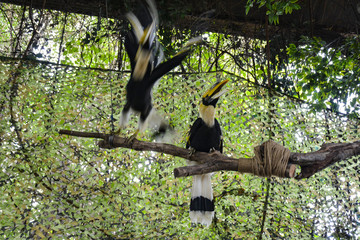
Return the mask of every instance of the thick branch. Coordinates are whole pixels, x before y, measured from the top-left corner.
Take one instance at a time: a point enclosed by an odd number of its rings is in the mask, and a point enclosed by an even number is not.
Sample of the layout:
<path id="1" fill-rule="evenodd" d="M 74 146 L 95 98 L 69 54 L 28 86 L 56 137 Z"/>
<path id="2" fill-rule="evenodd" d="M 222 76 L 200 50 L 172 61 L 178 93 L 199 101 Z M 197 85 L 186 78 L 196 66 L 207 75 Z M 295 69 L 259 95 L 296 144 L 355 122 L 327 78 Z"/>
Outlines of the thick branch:
<path id="1" fill-rule="evenodd" d="M 352 143 L 333 143 L 323 144 L 319 150 L 315 152 L 305 153 L 291 153 L 289 160 L 289 162 L 301 166 L 301 172 L 296 178 L 298 179 L 307 178 L 329 166 L 333 164 L 355 156 L 360 155 L 360 140 Z"/>
<path id="2" fill-rule="evenodd" d="M 266 15 L 264 6 L 263 8 L 253 7 L 246 15 L 245 6 L 245 1 L 227 0 L 210 0 L 205 1 L 165 1 L 157 5 L 160 15 L 171 12 L 171 17 L 165 17 L 161 18 L 161 24 L 173 26 L 180 29 L 193 29 L 203 31 L 207 31 L 237 35 L 248 37 L 255 37 L 264 39 L 263 32 L 263 25 Z M 279 36 L 286 35 L 287 39 L 298 42 L 300 35 L 314 36 L 318 36 L 328 42 L 332 42 L 345 34 L 359 33 L 358 13 L 356 9 L 358 2 L 355 0 L 344 0 L 330 1 L 312 0 L 310 5 L 307 1 L 298 1 L 302 9 L 281 16 L 279 24 L 270 28 L 270 36 Z M 85 14 L 102 17 L 120 19 L 124 19 L 124 15 L 129 9 L 129 5 L 127 1 L 112 1 L 84 0 L 73 1 L 43 0 L 0 0 L 0 2 L 29 6 L 40 9 L 51 9 L 65 12 L 69 12 Z M 180 11 L 172 11 L 177 8 Z"/>
<path id="3" fill-rule="evenodd" d="M 115 136 L 109 134 L 80 132 L 65 130 L 60 130 L 60 134 L 82 137 L 99 138 L 104 139 L 97 144 L 101 147 L 109 149 L 118 147 L 127 148 L 139 151 L 154 151 L 172 155 L 200 163 L 201 164 L 177 168 L 173 170 L 175 177 L 182 177 L 195 175 L 208 173 L 216 171 L 226 170 L 231 171 L 238 171 L 242 173 L 253 173 L 253 160 L 250 158 L 239 158 L 239 159 L 228 157 L 218 152 L 211 153 L 197 152 L 190 154 L 190 150 L 169 144 L 162 143 L 146 142 L 135 139 L 131 142 L 128 142 L 126 138 Z M 294 177 L 295 173 L 295 165 L 289 165 L 287 169 L 287 177 Z"/>
<path id="4" fill-rule="evenodd" d="M 239 159 L 228 157 L 218 152 L 211 153 L 197 152 L 190 154 L 189 150 L 169 144 L 149 142 L 140 141 L 135 139 L 129 143 L 126 138 L 115 136 L 109 134 L 97 133 L 80 132 L 65 130 L 60 130 L 59 134 L 90 138 L 97 138 L 104 139 L 97 144 L 101 147 L 109 149 L 118 147 L 127 148 L 139 151 L 153 151 L 168 154 L 186 159 L 192 161 L 198 162 L 199 164 L 190 166 L 182 167 L 174 169 L 174 173 L 175 177 L 182 177 L 207 173 L 224 170 L 233 171 L 238 171 L 242 173 L 250 173 L 254 174 L 253 167 L 253 158 L 239 158 Z M 296 164 L 301 167 L 301 173 L 295 178 L 301 179 L 310 177 L 316 173 L 333 164 L 347 159 L 360 154 L 360 141 L 350 143 L 334 143 L 324 144 L 321 149 L 315 152 L 305 153 L 291 153 L 285 175 L 288 177 L 295 177 Z"/>

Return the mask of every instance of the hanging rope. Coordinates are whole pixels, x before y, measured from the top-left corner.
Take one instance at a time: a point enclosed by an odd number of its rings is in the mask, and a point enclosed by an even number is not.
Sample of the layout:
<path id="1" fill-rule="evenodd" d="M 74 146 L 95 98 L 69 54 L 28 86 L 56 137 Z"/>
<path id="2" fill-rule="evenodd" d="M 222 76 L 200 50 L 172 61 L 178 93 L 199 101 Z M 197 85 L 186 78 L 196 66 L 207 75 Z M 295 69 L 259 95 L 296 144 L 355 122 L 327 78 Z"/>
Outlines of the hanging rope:
<path id="1" fill-rule="evenodd" d="M 269 17 L 270 16 L 266 15 L 266 21 L 265 25 L 266 29 L 266 40 L 267 44 L 266 47 L 267 65 L 267 69 L 268 91 L 268 97 L 269 101 L 268 108 L 268 119 L 269 127 L 268 131 L 269 139 L 271 140 L 274 135 L 274 133 L 272 130 L 271 121 L 274 115 L 273 114 L 273 107 L 272 96 L 273 98 L 272 90 L 270 64 L 270 52 L 269 29 Z M 264 231 L 265 223 L 267 212 L 267 208 L 269 200 L 270 194 L 271 185 L 270 178 L 267 178 L 266 197 L 263 208 L 263 213 L 261 226 L 261 230 L 259 233 L 259 240 L 262 240 L 263 235 Z M 271 158 L 265 157 L 270 155 L 268 154 L 263 154 L 259 155 L 257 152 L 254 159 L 256 163 L 257 163 L 256 166 L 261 166 L 261 162 L 264 163 L 268 163 L 262 166 L 267 167 L 263 169 L 271 169 L 272 165 Z M 269 171 L 263 172 L 265 171 L 261 171 L 261 173 L 269 174 Z M 253 166 L 253 170 L 259 170 L 259 168 L 254 168 Z M 262 161 L 260 160 L 265 160 L 265 159 L 270 161 Z M 257 160 L 255 159 L 259 160 L 261 161 L 256 161 Z M 256 149 L 254 150 L 258 152 Z M 271 170 L 270 175 L 272 172 Z M 258 157 L 261 156 L 261 158 Z"/>
<path id="2" fill-rule="evenodd" d="M 114 120 L 114 116 L 113 97 L 113 80 L 109 71 L 108 74 L 110 81 L 110 106 L 111 110 L 110 121 L 111 133 L 114 133 L 115 131 Z M 107 35 L 108 33 L 107 39 L 109 56 L 108 54 L 109 68 L 110 70 L 111 68 L 111 64 L 110 51 L 111 53 L 110 44 L 110 39 L 109 41 L 110 35 L 109 28 L 108 26 Z M 107 21 L 109 21 L 108 12 L 108 8 L 107 1 L 105 1 L 105 9 L 106 17 Z M 98 24 L 100 24 L 101 24 L 101 7 L 99 11 L 99 15 Z M 98 25 L 98 29 L 99 28 L 101 27 Z M 110 142 L 112 142 L 111 140 Z"/>

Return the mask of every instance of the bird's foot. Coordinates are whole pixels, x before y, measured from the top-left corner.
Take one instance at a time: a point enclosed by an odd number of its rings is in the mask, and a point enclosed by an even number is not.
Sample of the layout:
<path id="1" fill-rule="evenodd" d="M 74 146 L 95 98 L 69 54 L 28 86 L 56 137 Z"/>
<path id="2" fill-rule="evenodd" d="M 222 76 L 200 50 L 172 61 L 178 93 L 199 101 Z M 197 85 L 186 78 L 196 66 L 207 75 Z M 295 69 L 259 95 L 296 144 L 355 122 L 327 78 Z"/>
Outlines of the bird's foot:
<path id="1" fill-rule="evenodd" d="M 213 153 L 217 151 L 214 147 L 212 147 L 209 152 L 209 153 Z"/>
<path id="2" fill-rule="evenodd" d="M 112 133 L 114 135 L 120 135 L 121 129 L 120 127 L 119 129 Z"/>
<path id="3" fill-rule="evenodd" d="M 139 130 L 135 130 L 137 131 L 132 135 L 130 137 L 126 138 L 126 143 L 128 144 L 132 144 L 133 142 L 136 138 L 139 132 Z"/>
<path id="4" fill-rule="evenodd" d="M 189 150 L 189 157 L 190 157 L 197 151 L 192 147 L 190 147 Z"/>
<path id="5" fill-rule="evenodd" d="M 218 155 L 220 152 L 214 148 L 211 148 L 209 152 L 209 153 L 211 156 Z"/>

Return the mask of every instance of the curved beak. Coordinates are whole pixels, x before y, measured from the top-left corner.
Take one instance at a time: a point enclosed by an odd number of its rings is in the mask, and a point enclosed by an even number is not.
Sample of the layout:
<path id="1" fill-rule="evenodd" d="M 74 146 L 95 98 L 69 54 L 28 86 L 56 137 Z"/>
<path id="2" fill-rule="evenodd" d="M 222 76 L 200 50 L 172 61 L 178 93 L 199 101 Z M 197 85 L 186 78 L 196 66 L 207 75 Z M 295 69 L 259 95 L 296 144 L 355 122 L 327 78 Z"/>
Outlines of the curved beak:
<path id="1" fill-rule="evenodd" d="M 219 98 L 221 96 L 229 90 L 222 90 L 221 92 L 222 87 L 228 82 L 229 82 L 229 79 L 227 79 L 220 82 L 217 82 L 214 86 L 205 93 L 202 98 L 206 100 L 208 102 L 210 102 L 214 100 Z"/>

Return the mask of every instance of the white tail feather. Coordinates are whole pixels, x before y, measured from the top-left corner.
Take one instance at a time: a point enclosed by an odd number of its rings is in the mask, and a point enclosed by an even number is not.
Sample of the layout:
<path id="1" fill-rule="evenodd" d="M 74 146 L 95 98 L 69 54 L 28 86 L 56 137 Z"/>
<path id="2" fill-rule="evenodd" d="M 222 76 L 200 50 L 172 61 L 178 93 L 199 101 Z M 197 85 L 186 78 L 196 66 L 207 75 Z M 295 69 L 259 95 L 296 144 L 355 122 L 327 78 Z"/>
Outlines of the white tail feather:
<path id="1" fill-rule="evenodd" d="M 211 182 L 211 173 L 207 174 L 201 175 L 202 176 L 201 183 L 202 188 L 201 189 L 201 196 L 202 196 L 211 200 L 213 200 L 213 192 Z"/>
<path id="2" fill-rule="evenodd" d="M 191 222 L 195 223 L 199 223 L 204 225 L 208 227 L 211 223 L 214 216 L 214 212 L 205 212 L 195 211 L 191 211 L 189 215 L 190 215 Z"/>
<path id="3" fill-rule="evenodd" d="M 129 120 L 131 113 L 131 109 L 128 109 L 130 110 L 126 112 L 122 111 L 121 113 L 120 120 L 120 128 L 124 128 L 127 124 Z"/>
<path id="4" fill-rule="evenodd" d="M 193 183 L 191 193 L 191 198 L 193 199 L 197 197 L 202 196 L 202 175 L 194 175 L 193 178 Z"/>
<path id="5" fill-rule="evenodd" d="M 193 183 L 191 193 L 191 199 L 194 199 L 198 197 L 208 198 L 211 202 L 213 199 L 213 193 L 211 183 L 211 173 L 208 174 L 198 175 L 193 176 Z M 193 223 L 200 223 L 204 225 L 209 226 L 211 223 L 214 215 L 214 211 L 190 211 L 190 218 Z"/>

